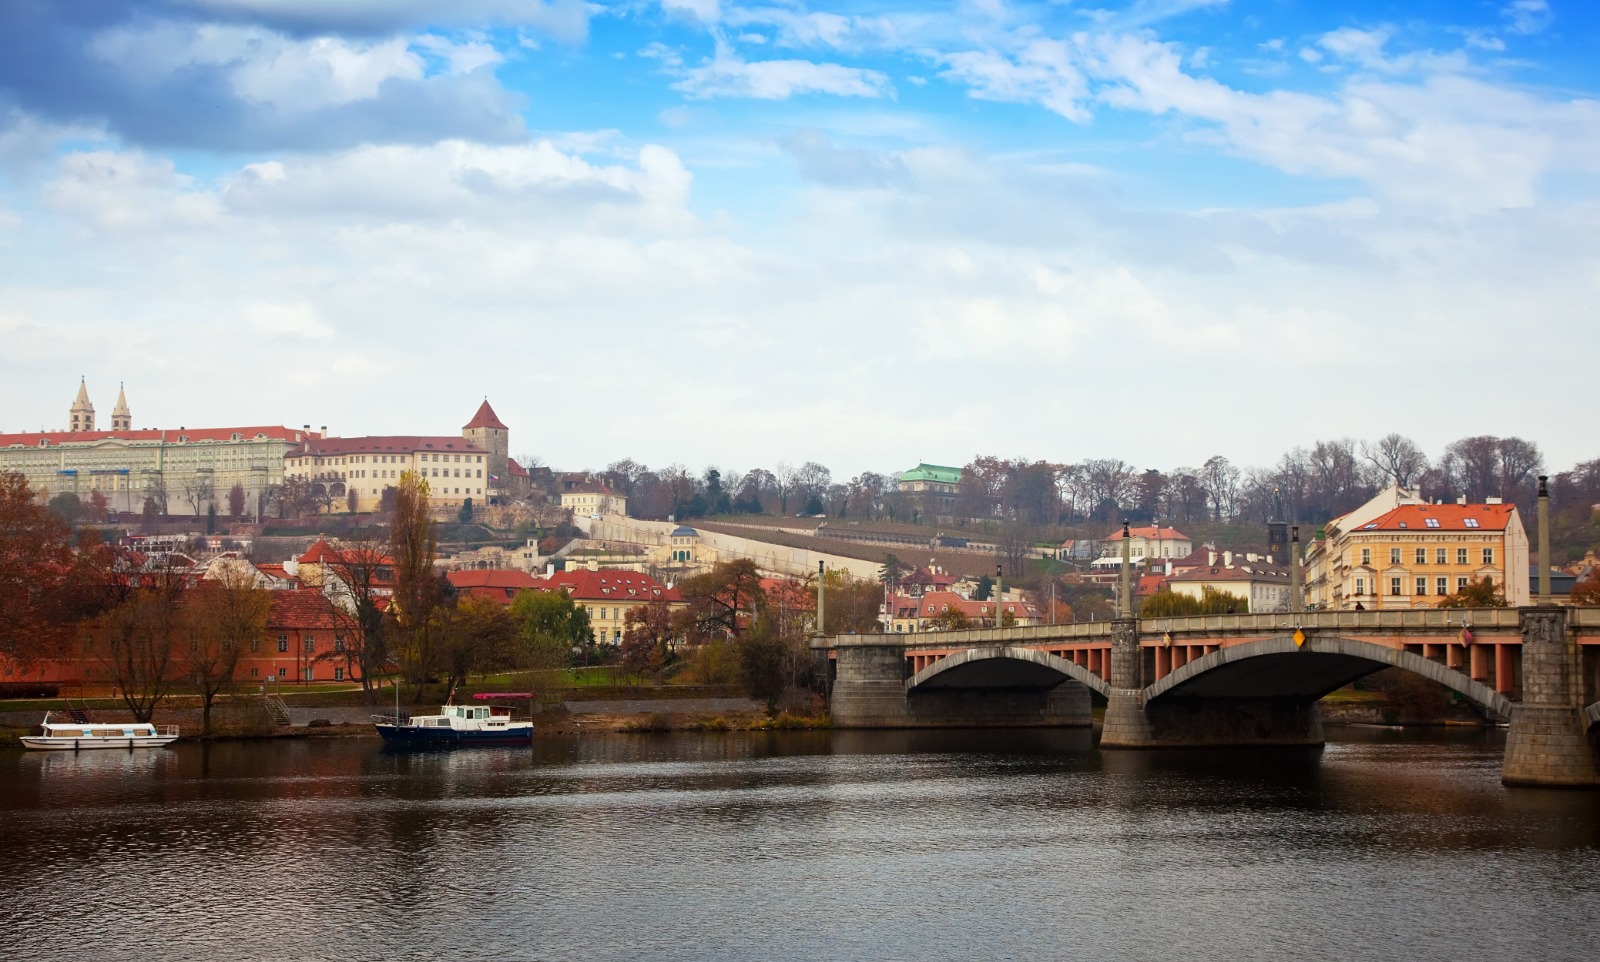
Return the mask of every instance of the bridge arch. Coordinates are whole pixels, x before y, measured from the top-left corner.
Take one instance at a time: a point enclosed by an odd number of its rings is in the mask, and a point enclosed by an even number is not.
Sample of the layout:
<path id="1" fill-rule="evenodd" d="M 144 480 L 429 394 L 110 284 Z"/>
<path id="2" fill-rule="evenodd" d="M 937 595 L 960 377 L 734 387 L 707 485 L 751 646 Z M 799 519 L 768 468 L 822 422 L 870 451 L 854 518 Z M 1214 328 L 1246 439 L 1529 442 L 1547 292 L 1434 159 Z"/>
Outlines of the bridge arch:
<path id="1" fill-rule="evenodd" d="M 1077 681 L 1103 696 L 1108 696 L 1110 689 L 1106 680 L 1085 668 L 1050 653 L 1023 647 L 994 646 L 969 649 L 952 654 L 932 663 L 905 681 L 905 692 L 909 695 L 920 689 L 964 687 L 1028 687 L 1047 688 L 1068 679 Z"/>
<path id="2" fill-rule="evenodd" d="M 1284 636 L 1222 648 L 1179 668 L 1144 690 L 1146 704 L 1161 698 L 1204 697 L 1301 697 L 1312 702 L 1351 682 L 1384 667 L 1399 667 L 1448 687 L 1485 710 L 1509 719 L 1512 705 L 1509 698 L 1464 673 L 1410 652 L 1356 639 L 1312 635 L 1298 648 L 1291 637 Z"/>

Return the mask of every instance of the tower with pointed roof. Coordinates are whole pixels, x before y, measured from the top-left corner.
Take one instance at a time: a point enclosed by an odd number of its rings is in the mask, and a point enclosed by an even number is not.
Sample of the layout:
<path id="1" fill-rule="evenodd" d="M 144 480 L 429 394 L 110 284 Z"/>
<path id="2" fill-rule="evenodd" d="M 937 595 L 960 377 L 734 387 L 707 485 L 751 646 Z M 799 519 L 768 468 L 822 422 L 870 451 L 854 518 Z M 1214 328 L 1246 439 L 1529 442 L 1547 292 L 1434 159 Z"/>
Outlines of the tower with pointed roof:
<path id="1" fill-rule="evenodd" d="M 111 431 L 131 431 L 131 413 L 127 404 L 123 385 L 119 384 L 119 395 L 111 416 Z"/>
<path id="2" fill-rule="evenodd" d="M 489 468 L 486 474 L 492 477 L 487 486 L 491 492 L 505 487 L 509 455 L 509 428 L 501 421 L 485 398 L 473 417 L 463 428 L 462 436 L 487 453 L 486 461 Z"/>
<path id="3" fill-rule="evenodd" d="M 69 411 L 69 430 L 74 432 L 95 430 L 95 412 L 87 394 L 85 379 L 80 379 L 80 387 L 76 397 Z"/>

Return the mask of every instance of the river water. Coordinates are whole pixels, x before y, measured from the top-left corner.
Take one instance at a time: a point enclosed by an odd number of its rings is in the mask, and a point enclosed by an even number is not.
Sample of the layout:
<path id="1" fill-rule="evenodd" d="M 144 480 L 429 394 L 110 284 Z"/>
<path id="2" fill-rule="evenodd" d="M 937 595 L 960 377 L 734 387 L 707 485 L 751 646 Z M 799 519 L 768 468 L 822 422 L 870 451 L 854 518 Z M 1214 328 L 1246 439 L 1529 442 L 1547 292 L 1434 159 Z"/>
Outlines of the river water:
<path id="1" fill-rule="evenodd" d="M 369 738 L 220 743 L 135 752 L 0 753 L 0 953 L 5 959 L 924 960 L 952 959 L 1321 960 L 1595 959 L 1600 956 L 1600 793 L 1502 788 L 1499 735 L 1341 731 L 1323 750 L 1098 752 L 1086 732 L 762 733 L 590 736 L 542 739 L 534 749 L 391 755 Z"/>

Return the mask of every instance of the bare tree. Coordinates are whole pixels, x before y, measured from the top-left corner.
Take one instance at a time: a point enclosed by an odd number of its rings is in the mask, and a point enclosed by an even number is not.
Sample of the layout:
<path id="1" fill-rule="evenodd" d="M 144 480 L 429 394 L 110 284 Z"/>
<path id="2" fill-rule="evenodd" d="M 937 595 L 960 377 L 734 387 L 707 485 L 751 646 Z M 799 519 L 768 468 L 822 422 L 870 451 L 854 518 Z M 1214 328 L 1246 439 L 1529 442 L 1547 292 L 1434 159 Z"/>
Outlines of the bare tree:
<path id="1" fill-rule="evenodd" d="M 183 488 L 184 500 L 191 506 L 193 515 L 197 517 L 203 513 L 203 508 L 214 500 L 215 492 L 211 475 L 207 473 L 197 473 L 184 481 Z"/>
<path id="2" fill-rule="evenodd" d="M 1428 467 L 1428 459 L 1414 442 L 1396 433 L 1391 433 L 1373 444 L 1362 444 L 1362 455 L 1385 479 L 1386 484 L 1391 482 L 1403 488 L 1410 488 Z"/>
<path id="3" fill-rule="evenodd" d="M 203 582 L 187 593 L 182 630 L 188 641 L 186 656 L 182 657 L 184 673 L 202 699 L 202 732 L 210 734 L 213 704 L 218 696 L 233 685 L 239 660 L 245 651 L 260 643 L 266 636 L 271 606 L 270 592 L 259 587 L 246 571 L 236 568 L 224 568 L 219 578 Z"/>

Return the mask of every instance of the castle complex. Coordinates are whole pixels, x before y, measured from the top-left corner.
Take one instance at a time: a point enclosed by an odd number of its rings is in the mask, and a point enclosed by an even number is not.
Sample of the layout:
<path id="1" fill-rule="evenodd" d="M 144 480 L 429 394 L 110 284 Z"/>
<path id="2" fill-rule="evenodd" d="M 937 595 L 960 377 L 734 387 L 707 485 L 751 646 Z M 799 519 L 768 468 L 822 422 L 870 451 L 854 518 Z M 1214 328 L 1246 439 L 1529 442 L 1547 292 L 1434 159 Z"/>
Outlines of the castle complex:
<path id="1" fill-rule="evenodd" d="M 485 400 L 460 435 L 333 438 L 307 428 L 296 430 L 279 425 L 210 428 L 134 429 L 125 391 L 120 387 L 109 430 L 99 431 L 86 382 L 82 382 L 69 410 L 66 430 L 0 433 L 0 470 L 23 473 L 30 487 L 47 498 L 70 493 L 87 502 L 98 492 L 109 511 L 140 512 L 149 499 L 163 515 L 199 515 L 223 505 L 235 484 L 245 490 L 247 515 L 268 511 L 271 493 L 291 477 L 319 487 L 327 511 L 372 511 L 378 506 L 384 488 L 395 484 L 401 471 L 413 470 L 429 482 L 430 502 L 439 507 L 458 506 L 470 498 L 478 504 L 527 495 L 528 473 L 508 457 L 509 430 Z"/>

